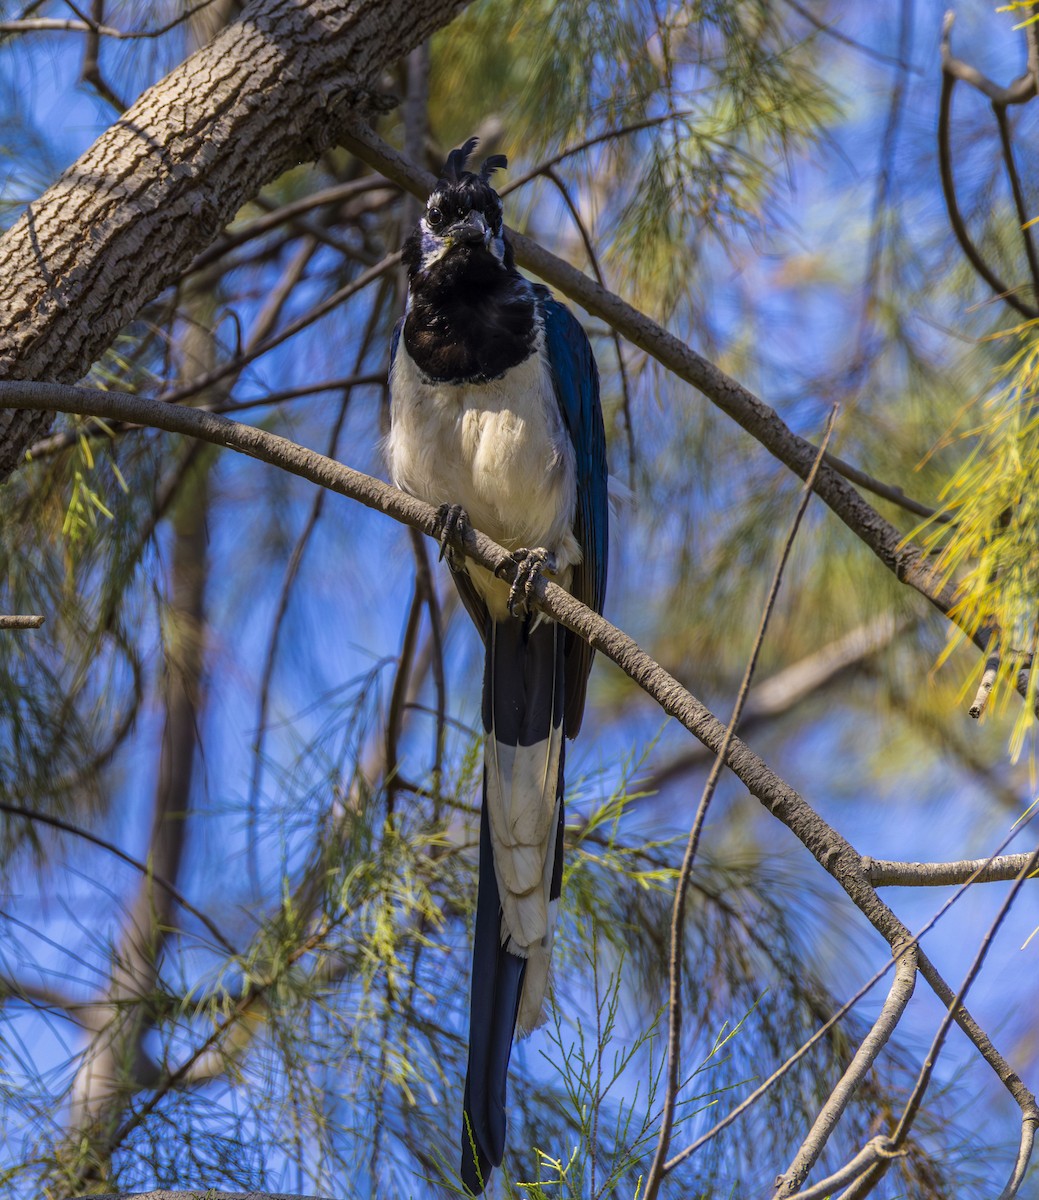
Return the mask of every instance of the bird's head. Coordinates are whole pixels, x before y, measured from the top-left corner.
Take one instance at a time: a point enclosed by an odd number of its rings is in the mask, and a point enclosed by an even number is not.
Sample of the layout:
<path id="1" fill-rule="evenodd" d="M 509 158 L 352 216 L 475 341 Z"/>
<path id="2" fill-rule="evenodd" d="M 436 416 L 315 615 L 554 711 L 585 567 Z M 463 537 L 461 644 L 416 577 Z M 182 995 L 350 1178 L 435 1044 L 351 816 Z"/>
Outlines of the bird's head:
<path id="1" fill-rule="evenodd" d="M 417 227 L 403 247 L 403 260 L 411 278 L 440 264 L 444 270 L 454 274 L 452 269 L 486 271 L 512 268 L 512 250 L 504 236 L 502 200 L 489 181 L 493 172 L 508 165 L 505 155 L 491 155 L 484 160 L 478 173 L 464 168 L 478 141 L 474 136 L 449 154 Z"/>

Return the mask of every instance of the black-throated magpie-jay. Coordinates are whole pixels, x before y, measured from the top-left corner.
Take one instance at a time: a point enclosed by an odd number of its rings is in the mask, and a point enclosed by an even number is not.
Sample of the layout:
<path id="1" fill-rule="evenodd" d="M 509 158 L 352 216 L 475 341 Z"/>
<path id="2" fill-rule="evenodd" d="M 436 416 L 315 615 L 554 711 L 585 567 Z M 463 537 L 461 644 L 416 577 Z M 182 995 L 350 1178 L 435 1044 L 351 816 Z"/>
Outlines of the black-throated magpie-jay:
<path id="1" fill-rule="evenodd" d="M 480 1193 L 504 1152 L 506 1079 L 514 1032 L 527 1033 L 543 1021 L 555 915 L 562 884 L 564 737 L 575 737 L 581 724 L 592 652 L 586 643 L 526 605 L 527 587 L 540 569 L 597 612 L 602 610 L 606 581 L 608 512 L 606 445 L 596 364 L 587 337 L 570 310 L 519 274 L 503 226 L 502 201 L 489 181 L 494 170 L 507 165 L 504 155 L 487 157 L 478 173 L 464 169 L 476 138 L 451 152 L 419 223 L 402 248 L 409 286 L 406 313 L 394 331 L 390 373 L 391 423 L 386 452 L 395 485 L 437 507 L 445 546 L 451 530 L 466 520 L 514 553 L 521 570 L 511 586 L 447 550 L 455 584 L 485 643 L 483 710 L 485 746 L 478 902 L 473 955 L 469 1047 L 462 1139 L 462 1180 L 474 1194 Z"/>

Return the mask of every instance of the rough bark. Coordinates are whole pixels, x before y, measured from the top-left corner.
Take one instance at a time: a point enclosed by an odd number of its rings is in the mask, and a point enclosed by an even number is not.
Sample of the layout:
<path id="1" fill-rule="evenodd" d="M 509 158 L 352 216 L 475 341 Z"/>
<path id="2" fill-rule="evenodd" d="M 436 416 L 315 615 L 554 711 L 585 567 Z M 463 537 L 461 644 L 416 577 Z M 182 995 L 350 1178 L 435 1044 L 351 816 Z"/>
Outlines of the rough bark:
<path id="1" fill-rule="evenodd" d="M 369 112 L 379 74 L 460 11 L 470 0 L 294 0 L 253 0 L 239 19 L 137 100 L 45 194 L 33 203 L 0 242 L 0 378 L 76 381 L 147 302 L 172 282 L 259 188 L 295 164 L 314 159 L 334 143 L 351 121 Z M 0 412 L 0 481 L 19 464 L 26 448 L 50 426 L 51 414 L 18 410 Z"/>

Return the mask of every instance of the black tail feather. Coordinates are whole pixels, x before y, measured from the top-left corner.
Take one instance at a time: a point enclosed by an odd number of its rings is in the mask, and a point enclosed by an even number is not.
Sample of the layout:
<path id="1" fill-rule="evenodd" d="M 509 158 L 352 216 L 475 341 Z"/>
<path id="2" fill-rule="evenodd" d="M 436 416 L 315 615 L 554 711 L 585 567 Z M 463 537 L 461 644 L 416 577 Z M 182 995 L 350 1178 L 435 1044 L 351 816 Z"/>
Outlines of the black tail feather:
<path id="1" fill-rule="evenodd" d="M 462 1182 L 475 1195 L 482 1193 L 492 1170 L 500 1165 L 504 1151 L 506 1124 L 505 1109 L 507 1074 L 526 961 L 506 951 L 501 940 L 501 912 L 493 863 L 488 817 L 484 806 L 481 819 L 479 891 L 475 927 L 470 1015 L 469 1062 L 465 1089 L 462 1137 Z"/>

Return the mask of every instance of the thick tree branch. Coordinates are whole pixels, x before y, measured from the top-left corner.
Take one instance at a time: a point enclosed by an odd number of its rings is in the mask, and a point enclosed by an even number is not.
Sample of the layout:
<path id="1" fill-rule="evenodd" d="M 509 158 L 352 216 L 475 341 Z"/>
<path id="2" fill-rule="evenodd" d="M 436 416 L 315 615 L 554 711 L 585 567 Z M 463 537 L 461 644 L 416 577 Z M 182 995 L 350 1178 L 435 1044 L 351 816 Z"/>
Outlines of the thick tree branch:
<path id="1" fill-rule="evenodd" d="M 0 283 L 0 378 L 77 380 L 149 300 L 176 279 L 259 189 L 291 166 L 313 159 L 337 142 L 346 125 L 377 103 L 372 95 L 382 70 L 460 12 L 468 0 L 434 0 L 420 5 L 404 0 L 252 0 L 236 22 L 141 97 L 0 239 L 4 270 Z M 0 415 L 0 480 L 20 462 L 25 448 L 44 432 L 50 419 L 45 413 L 10 411 Z"/>

